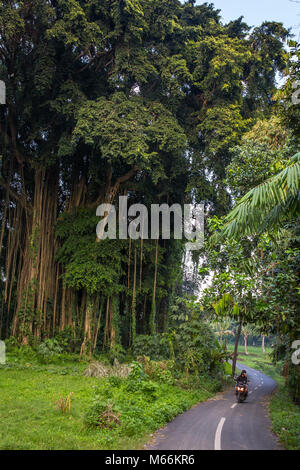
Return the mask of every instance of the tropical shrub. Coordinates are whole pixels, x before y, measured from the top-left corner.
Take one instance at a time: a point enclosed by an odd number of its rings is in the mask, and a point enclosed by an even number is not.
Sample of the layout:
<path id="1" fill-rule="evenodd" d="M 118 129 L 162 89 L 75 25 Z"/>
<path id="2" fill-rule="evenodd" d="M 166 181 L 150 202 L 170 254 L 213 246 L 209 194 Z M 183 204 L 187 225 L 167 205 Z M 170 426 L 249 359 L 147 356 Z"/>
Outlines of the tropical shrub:
<path id="1" fill-rule="evenodd" d="M 168 339 L 166 335 L 162 334 L 158 334 L 154 335 L 136 335 L 132 348 L 133 357 L 137 358 L 139 356 L 146 356 L 154 360 L 159 360 L 166 359 L 170 358 L 170 347 Z"/>
<path id="2" fill-rule="evenodd" d="M 60 346 L 59 342 L 55 339 L 48 339 L 38 345 L 37 352 L 37 358 L 39 362 L 46 364 L 46 363 L 50 363 L 58 359 L 63 352 L 63 348 Z"/>
<path id="3" fill-rule="evenodd" d="M 159 383 L 163 383 L 171 385 L 175 384 L 174 383 L 174 375 L 173 377 L 174 369 L 174 365 L 175 365 L 174 361 L 168 360 L 170 361 L 151 361 L 149 357 L 143 356 L 137 358 L 138 362 L 141 362 L 147 375 L 153 380 Z"/>
<path id="4" fill-rule="evenodd" d="M 87 411 L 85 415 L 85 422 L 88 428 L 98 428 L 102 429 L 107 428 L 111 430 L 115 428 L 121 424 L 120 417 L 120 413 L 116 412 L 113 404 L 108 401 L 104 401 L 96 397 L 93 401 L 92 405 Z"/>

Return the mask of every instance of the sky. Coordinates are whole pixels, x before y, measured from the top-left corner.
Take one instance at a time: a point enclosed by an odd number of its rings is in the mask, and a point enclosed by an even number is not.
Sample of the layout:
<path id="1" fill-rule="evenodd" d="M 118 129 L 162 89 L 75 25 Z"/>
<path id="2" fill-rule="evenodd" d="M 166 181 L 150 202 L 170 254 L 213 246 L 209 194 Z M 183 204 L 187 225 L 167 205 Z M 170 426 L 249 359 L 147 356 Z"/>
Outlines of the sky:
<path id="1" fill-rule="evenodd" d="M 241 16 L 244 16 L 245 22 L 250 26 L 259 26 L 264 20 L 272 21 L 283 22 L 286 27 L 292 27 L 295 35 L 295 39 L 300 39 L 300 0 L 299 3 L 293 2 L 289 0 L 205 0 L 209 3 L 213 3 L 216 9 L 220 9 L 224 22 L 226 23 Z M 201 0 L 197 0 L 197 4 L 206 3 Z"/>

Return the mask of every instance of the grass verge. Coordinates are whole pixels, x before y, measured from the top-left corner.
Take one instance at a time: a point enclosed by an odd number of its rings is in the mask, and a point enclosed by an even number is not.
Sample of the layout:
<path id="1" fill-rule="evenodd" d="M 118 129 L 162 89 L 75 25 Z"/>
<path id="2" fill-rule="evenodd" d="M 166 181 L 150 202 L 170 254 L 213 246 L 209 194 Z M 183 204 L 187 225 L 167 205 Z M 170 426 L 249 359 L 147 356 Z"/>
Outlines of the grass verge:
<path id="1" fill-rule="evenodd" d="M 78 359 L 58 365 L 42 365 L 35 362 L 14 362 L 13 358 L 8 358 L 8 364 L 0 367 L 0 450 L 60 450 L 139 449 L 149 440 L 149 436 L 179 414 L 214 395 L 219 390 L 220 384 L 208 377 L 197 377 L 196 387 L 194 378 L 189 379 L 185 377 L 173 384 L 153 382 L 143 382 L 143 388 L 130 387 L 127 379 L 84 377 L 83 372 L 88 364 Z M 120 418 L 110 426 L 88 427 L 88 419 L 96 408 L 104 404 L 112 408 L 116 416 Z M 63 414 L 56 404 L 60 400 L 64 400 L 73 393 L 70 407 Z"/>

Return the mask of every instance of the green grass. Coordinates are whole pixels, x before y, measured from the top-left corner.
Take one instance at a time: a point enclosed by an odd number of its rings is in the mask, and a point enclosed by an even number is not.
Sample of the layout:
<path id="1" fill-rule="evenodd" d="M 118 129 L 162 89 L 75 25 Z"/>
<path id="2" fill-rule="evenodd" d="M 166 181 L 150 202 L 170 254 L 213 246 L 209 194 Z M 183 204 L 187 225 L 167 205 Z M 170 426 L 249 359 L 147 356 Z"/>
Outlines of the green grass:
<path id="1" fill-rule="evenodd" d="M 269 405 L 270 417 L 272 421 L 272 430 L 278 437 L 281 444 L 288 450 L 300 450 L 300 406 L 294 403 L 287 389 L 284 385 L 284 379 L 281 373 L 282 369 L 282 363 L 274 365 L 271 361 L 270 355 L 271 349 L 267 349 L 264 355 L 262 349 L 257 347 L 248 347 L 249 356 L 246 356 L 242 347 L 240 345 L 238 353 L 238 361 L 247 366 L 261 371 L 272 378 L 277 382 L 278 386 L 272 397 Z"/>
<path id="2" fill-rule="evenodd" d="M 13 358 L 8 358 L 8 364 L 0 367 L 0 450 L 17 450 L 21 449 L 32 450 L 58 450 L 81 449 L 87 450 L 108 449 L 140 449 L 149 439 L 149 435 L 182 412 L 214 395 L 216 383 L 206 378 L 200 380 L 198 389 L 183 388 L 178 386 L 157 383 L 155 397 L 144 396 L 143 393 L 126 391 L 126 379 L 114 386 L 107 379 L 82 376 L 87 364 L 83 362 L 65 362 L 61 365 L 41 365 L 35 362 L 14 362 Z M 116 403 L 121 415 L 121 425 L 112 430 L 104 429 L 89 429 L 85 422 L 85 415 L 96 397 Z M 74 393 L 70 414 L 62 414 L 55 404 L 60 396 L 66 397 L 70 392 Z"/>
<path id="3" fill-rule="evenodd" d="M 264 354 L 260 347 L 248 346 L 248 355 L 245 354 L 243 346 L 240 345 L 238 351 L 238 356 L 237 361 L 244 365 L 261 371 L 267 375 L 271 376 L 275 380 L 279 383 L 283 383 L 283 379 L 280 373 L 281 371 L 281 365 L 275 367 L 271 359 L 270 354 L 272 350 L 271 348 L 266 348 Z M 231 344 L 228 348 L 229 351 L 233 352 L 233 347 Z"/>
<path id="4" fill-rule="evenodd" d="M 273 431 L 277 434 L 282 445 L 289 450 L 300 450 L 300 406 L 293 403 L 287 389 L 282 386 L 279 386 L 270 403 L 270 415 L 273 425 Z"/>

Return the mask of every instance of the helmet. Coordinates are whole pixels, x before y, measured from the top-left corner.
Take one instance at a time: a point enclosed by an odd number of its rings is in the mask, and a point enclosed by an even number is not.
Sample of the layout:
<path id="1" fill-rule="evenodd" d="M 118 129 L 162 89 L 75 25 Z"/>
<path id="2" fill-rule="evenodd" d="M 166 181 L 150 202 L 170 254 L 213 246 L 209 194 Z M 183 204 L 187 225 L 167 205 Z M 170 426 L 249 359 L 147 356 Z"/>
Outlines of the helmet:
<path id="1" fill-rule="evenodd" d="M 245 374 L 247 373 L 246 370 L 241 370 L 243 371 L 240 373 Z"/>

